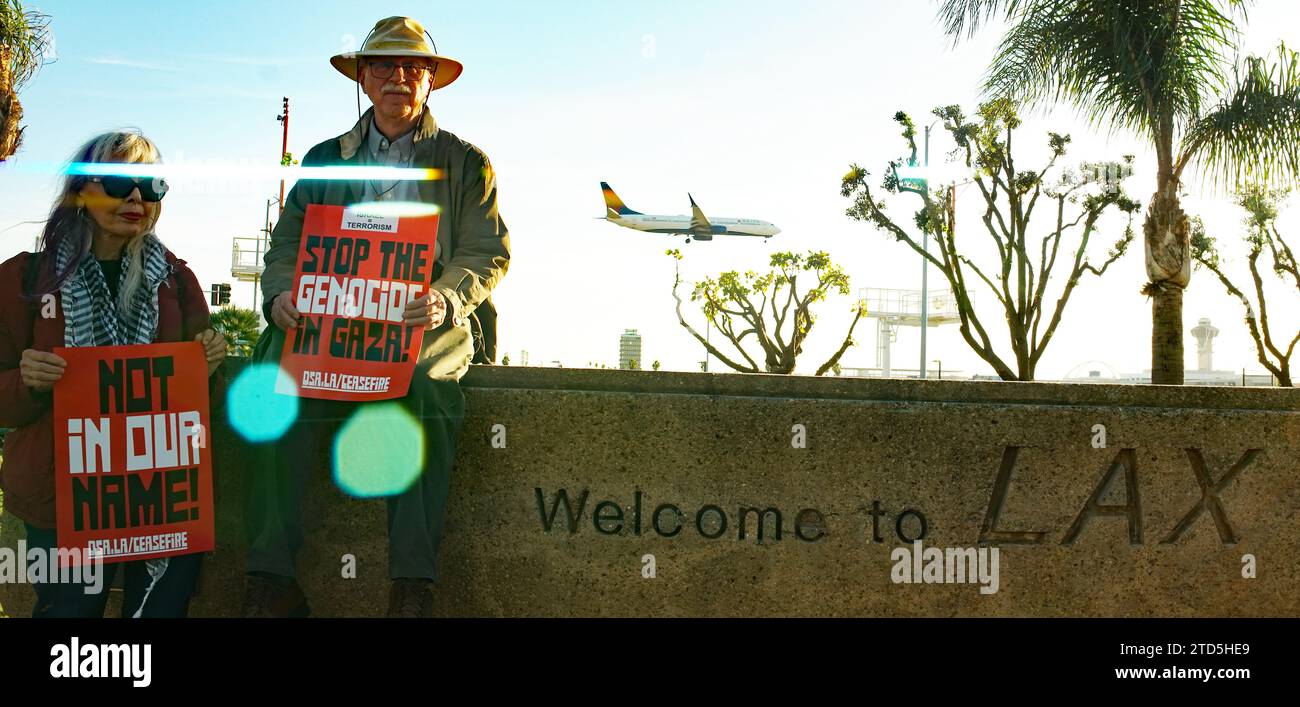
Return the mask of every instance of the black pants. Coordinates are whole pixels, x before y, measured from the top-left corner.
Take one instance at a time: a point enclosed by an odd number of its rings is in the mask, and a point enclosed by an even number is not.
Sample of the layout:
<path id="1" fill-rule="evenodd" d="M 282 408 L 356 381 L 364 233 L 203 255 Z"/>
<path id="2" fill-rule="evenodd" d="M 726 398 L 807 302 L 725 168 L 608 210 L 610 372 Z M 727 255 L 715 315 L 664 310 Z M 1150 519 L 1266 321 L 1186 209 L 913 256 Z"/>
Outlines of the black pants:
<path id="1" fill-rule="evenodd" d="M 298 419 L 281 440 L 256 448 L 245 519 L 249 546 L 246 571 L 296 577 L 295 560 L 303 543 L 302 502 L 308 477 L 324 472 L 318 465 L 326 449 L 333 460 L 333 444 L 341 427 L 365 405 L 381 405 L 386 403 L 349 403 L 301 398 Z M 389 577 L 437 579 L 437 557 L 441 540 L 457 439 L 463 426 L 464 397 L 457 379 L 432 379 L 417 372 L 407 396 L 396 401 L 422 429 L 424 448 L 423 463 L 419 475 L 406 489 L 387 497 Z"/>
<path id="2" fill-rule="evenodd" d="M 32 618 L 103 618 L 109 590 L 120 568 L 123 573 L 124 593 L 121 616 L 125 618 L 133 617 L 138 612 L 142 618 L 182 618 L 187 615 L 190 599 L 196 584 L 203 553 L 169 557 L 166 569 L 154 584 L 147 570 L 145 560 L 103 564 L 98 592 L 86 593 L 94 585 L 89 582 L 81 583 L 49 581 L 32 584 L 37 596 Z M 26 524 L 27 548 L 42 548 L 47 554 L 57 548 L 57 532 L 53 529 L 43 529 Z"/>

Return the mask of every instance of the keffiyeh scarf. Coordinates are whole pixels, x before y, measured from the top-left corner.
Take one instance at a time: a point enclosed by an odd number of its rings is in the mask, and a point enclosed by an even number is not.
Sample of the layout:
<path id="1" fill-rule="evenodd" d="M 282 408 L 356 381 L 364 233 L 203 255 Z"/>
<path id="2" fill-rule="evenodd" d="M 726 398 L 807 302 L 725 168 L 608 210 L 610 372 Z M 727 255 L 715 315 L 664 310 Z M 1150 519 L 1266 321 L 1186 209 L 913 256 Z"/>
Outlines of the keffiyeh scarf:
<path id="1" fill-rule="evenodd" d="M 139 266 L 144 269 L 142 279 L 125 311 L 121 311 L 112 297 L 99 262 L 88 252 L 77 253 L 77 245 L 66 239 L 56 255 L 56 272 L 63 272 L 69 263 L 80 257 L 81 262 L 61 287 L 65 327 L 65 347 L 108 346 L 153 343 L 158 323 L 158 288 L 172 272 L 161 243 L 153 234 L 146 234 Z M 133 264 L 130 258 L 124 260 L 119 283 L 119 291 L 130 276 Z"/>
<path id="2" fill-rule="evenodd" d="M 143 269 L 140 286 L 136 289 L 124 313 L 112 296 L 104 274 L 96 258 L 71 239 L 64 239 L 55 257 L 56 272 L 64 272 L 67 265 L 80 257 L 80 263 L 60 288 L 65 322 L 65 347 L 109 346 L 153 343 L 159 320 L 158 289 L 172 272 L 172 267 L 167 261 L 164 247 L 153 233 L 144 236 L 139 267 Z M 167 570 L 168 558 L 146 560 L 146 568 L 151 580 L 134 618 L 139 618 L 150 594 Z M 128 257 L 123 263 L 117 290 L 121 295 L 134 263 Z"/>

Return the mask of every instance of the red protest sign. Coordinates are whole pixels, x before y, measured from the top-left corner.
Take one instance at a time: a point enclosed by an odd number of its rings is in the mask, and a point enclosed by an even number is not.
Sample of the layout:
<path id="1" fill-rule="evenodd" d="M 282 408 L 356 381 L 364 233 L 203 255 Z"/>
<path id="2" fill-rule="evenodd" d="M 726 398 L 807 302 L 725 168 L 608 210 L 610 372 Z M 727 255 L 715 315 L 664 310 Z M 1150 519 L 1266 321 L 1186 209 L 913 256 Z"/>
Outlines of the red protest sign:
<path id="1" fill-rule="evenodd" d="M 67 361 L 66 371 L 54 388 L 54 431 L 57 538 L 60 548 L 80 548 L 80 556 L 60 557 L 62 566 L 100 557 L 106 562 L 148 559 L 210 551 L 215 547 L 208 387 L 208 370 L 202 345 L 194 342 L 107 347 L 55 348 L 53 352 Z"/>
<path id="2" fill-rule="evenodd" d="M 420 350 L 423 330 L 402 324 L 406 304 L 427 294 L 437 256 L 438 216 L 388 217 L 362 213 L 355 207 L 308 205 L 305 217 L 292 296 L 301 317 L 298 326 L 286 334 L 280 367 L 289 375 L 277 384 L 277 392 L 331 400 L 367 401 L 397 398 L 406 394 Z"/>

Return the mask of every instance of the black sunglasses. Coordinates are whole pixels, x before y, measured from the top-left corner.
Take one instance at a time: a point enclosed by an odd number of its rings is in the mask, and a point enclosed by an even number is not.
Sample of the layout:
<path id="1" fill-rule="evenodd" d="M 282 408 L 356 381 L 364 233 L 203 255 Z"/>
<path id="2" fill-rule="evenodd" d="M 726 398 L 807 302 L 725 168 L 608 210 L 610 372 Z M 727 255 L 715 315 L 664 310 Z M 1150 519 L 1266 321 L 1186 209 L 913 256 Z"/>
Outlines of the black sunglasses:
<path id="1" fill-rule="evenodd" d="M 161 178 L 135 177 L 113 175 L 111 176 L 92 176 L 87 179 L 91 182 L 100 183 L 108 196 L 117 199 L 127 199 L 134 189 L 139 188 L 142 200 L 148 202 L 160 202 L 166 194 L 169 188 L 166 180 Z"/>

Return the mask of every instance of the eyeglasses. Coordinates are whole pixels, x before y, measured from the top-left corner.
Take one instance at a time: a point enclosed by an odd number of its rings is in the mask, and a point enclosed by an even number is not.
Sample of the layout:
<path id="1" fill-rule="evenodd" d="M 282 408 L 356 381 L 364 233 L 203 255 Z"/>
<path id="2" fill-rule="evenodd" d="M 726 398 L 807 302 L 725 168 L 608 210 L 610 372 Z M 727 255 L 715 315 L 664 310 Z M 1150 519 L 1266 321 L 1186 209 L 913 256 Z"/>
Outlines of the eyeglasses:
<path id="1" fill-rule="evenodd" d="M 404 63 L 398 64 L 391 61 L 368 62 L 368 70 L 375 79 L 387 79 L 393 76 L 396 69 L 400 66 L 405 77 L 409 80 L 423 79 L 425 72 L 432 72 L 436 67 L 422 64 L 410 63 Z"/>
<path id="2" fill-rule="evenodd" d="M 170 188 L 164 178 L 133 177 L 113 175 L 110 176 L 90 176 L 87 181 L 101 184 L 106 194 L 110 197 L 118 199 L 127 199 L 134 189 L 139 188 L 142 200 L 146 202 L 160 202 Z"/>

